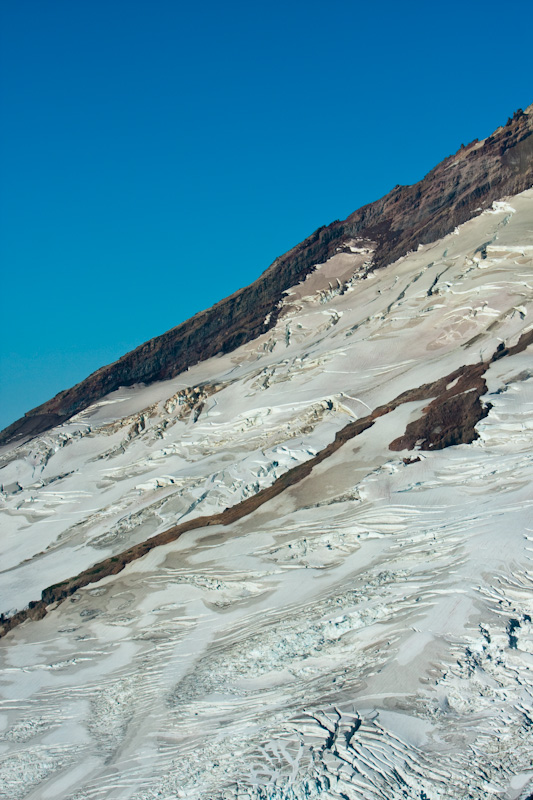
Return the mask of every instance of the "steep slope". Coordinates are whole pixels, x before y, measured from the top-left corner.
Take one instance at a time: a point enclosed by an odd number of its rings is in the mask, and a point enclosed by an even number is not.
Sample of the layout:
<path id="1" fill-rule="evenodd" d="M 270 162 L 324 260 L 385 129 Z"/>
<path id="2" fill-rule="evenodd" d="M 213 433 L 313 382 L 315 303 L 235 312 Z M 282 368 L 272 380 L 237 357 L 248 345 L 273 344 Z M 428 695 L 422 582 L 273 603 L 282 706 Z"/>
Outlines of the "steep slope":
<path id="1" fill-rule="evenodd" d="M 524 112 L 519 111 L 484 141 L 472 143 L 446 159 L 414 186 L 398 186 L 383 198 L 358 210 L 343 222 L 338 221 L 318 230 L 303 242 L 275 261 L 257 281 L 168 332 L 149 341 L 111 365 L 101 368 L 79 384 L 29 412 L 0 433 L 0 445 L 35 436 L 65 421 L 119 387 L 142 383 L 147 384 L 176 376 L 191 366 L 218 353 L 228 353 L 245 343 L 253 340 L 275 325 L 284 292 L 304 279 L 314 268 L 335 253 L 349 238 L 356 237 L 375 242 L 374 268 L 389 264 L 416 247 L 436 240 L 490 206 L 494 200 L 529 188 L 533 181 L 533 105 Z"/>
<path id="2" fill-rule="evenodd" d="M 450 233 L 383 266 L 379 235 L 341 235 L 330 257 L 285 292 L 272 327 L 231 351 L 213 356 L 168 380 L 117 389 L 47 432 L 2 451 L 0 469 L 2 530 L 0 610 L 9 616 L 43 594 L 44 618 L 17 625 L 0 640 L 0 798 L 35 800 L 304 800 L 458 800 L 526 800 L 533 791 L 531 755 L 533 636 L 531 553 L 533 453 L 533 189 L 500 199 Z"/>

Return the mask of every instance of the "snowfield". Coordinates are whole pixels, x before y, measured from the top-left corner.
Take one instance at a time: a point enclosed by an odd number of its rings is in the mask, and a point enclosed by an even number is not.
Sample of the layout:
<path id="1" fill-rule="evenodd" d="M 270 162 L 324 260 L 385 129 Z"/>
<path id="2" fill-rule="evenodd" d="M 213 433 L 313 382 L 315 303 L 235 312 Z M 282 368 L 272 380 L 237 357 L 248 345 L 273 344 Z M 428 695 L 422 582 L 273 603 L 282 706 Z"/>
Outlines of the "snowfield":
<path id="1" fill-rule="evenodd" d="M 488 414 L 476 424 L 476 441 L 442 449 L 391 451 L 389 445 L 423 414 L 428 400 L 405 401 L 313 468 L 312 473 L 237 522 L 194 530 L 130 563 L 122 571 L 80 589 L 38 621 L 27 621 L 0 640 L 0 799 L 5 800 L 299 800 L 438 800 L 527 800 L 533 793 L 533 362 L 531 348 L 495 360 L 486 371 Z M 212 358 L 169 381 L 120 389 L 57 428 L 26 443 L 0 451 L 0 611 L 8 616 L 40 597 L 42 590 L 179 523 L 236 505 L 323 449 L 344 426 L 411 390 L 491 357 L 502 342 L 508 349 L 533 327 L 533 189 L 498 203 L 445 238 L 422 247 L 384 269 L 372 272 L 372 242 L 353 240 L 286 295 L 276 328 L 232 353 Z"/>

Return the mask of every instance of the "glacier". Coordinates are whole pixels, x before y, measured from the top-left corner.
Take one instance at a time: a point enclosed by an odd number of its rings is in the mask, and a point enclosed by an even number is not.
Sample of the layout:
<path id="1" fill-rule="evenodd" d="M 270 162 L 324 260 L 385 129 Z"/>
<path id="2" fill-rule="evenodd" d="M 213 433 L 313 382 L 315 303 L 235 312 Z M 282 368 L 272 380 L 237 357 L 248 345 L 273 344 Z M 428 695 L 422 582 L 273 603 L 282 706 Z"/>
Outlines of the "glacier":
<path id="1" fill-rule="evenodd" d="M 533 794 L 533 545 L 533 366 L 531 361 L 533 276 L 533 188 L 501 200 L 445 237 L 421 246 L 387 266 L 373 271 L 374 241 L 347 237 L 336 253 L 283 295 L 274 328 L 231 352 L 213 357 L 169 380 L 120 388 L 48 432 L 0 451 L 1 545 L 0 610 L 6 619 L 41 598 L 41 592 L 174 527 L 235 509 L 227 524 L 201 525 L 129 562 L 119 572 L 91 580 L 49 606 L 42 620 L 27 619 L 0 639 L 0 799 L 79 800 L 235 800 L 495 798 L 525 800 Z M 425 415 L 431 399 L 415 390 L 482 363 L 483 369 L 482 416 L 469 443 L 432 448 L 421 439 L 398 451 L 389 446 Z M 256 507 L 243 504 L 309 461 L 314 468 Z M 321 460 L 313 461 L 349 424 L 371 417 L 370 423 Z"/>

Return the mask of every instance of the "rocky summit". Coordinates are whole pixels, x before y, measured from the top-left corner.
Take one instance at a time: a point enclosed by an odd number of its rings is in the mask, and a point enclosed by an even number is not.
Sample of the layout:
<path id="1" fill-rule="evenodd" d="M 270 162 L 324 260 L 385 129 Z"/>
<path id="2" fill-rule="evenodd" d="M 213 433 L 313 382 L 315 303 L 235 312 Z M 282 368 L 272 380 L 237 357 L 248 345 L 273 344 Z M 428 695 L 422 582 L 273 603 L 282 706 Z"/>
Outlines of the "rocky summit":
<path id="1" fill-rule="evenodd" d="M 413 186 L 396 186 L 387 196 L 318 231 L 272 264 L 255 282 L 56 396 L 2 432 L 0 454 L 1 573 L 0 578 L 0 799 L 26 800 L 342 800 L 530 800 L 533 796 L 532 734 L 533 726 L 533 109 L 530 105 L 485 139 L 461 148 Z"/>

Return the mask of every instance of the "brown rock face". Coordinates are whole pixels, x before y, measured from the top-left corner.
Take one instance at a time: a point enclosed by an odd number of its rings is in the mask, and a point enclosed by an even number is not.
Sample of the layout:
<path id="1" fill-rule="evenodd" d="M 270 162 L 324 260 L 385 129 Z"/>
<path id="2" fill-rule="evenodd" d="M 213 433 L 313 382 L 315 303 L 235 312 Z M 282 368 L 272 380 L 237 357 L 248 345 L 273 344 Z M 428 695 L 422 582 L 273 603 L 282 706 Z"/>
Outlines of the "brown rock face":
<path id="1" fill-rule="evenodd" d="M 412 450 L 417 446 L 422 450 L 440 449 L 459 444 L 468 444 L 479 437 L 474 426 L 488 414 L 491 406 L 482 404 L 480 398 L 488 390 L 483 375 L 489 365 L 482 363 L 459 369 L 448 387 L 443 387 L 432 402 L 423 411 L 423 415 L 408 425 L 404 435 L 394 440 L 389 446 L 391 450 L 396 451 L 407 449 Z"/>
<path id="2" fill-rule="evenodd" d="M 533 343 L 533 329 L 521 335 L 517 343 L 508 349 L 503 342 L 498 347 L 490 361 L 461 367 L 453 373 L 435 382 L 407 392 L 396 399 L 395 403 L 432 397 L 432 401 L 423 411 L 422 416 L 408 425 L 404 434 L 393 441 L 388 447 L 393 451 L 417 448 L 421 450 L 434 450 L 460 444 L 468 444 L 479 437 L 475 427 L 478 422 L 487 416 L 492 406 L 481 402 L 481 397 L 488 391 L 484 375 L 491 363 L 507 356 L 522 352 Z"/>
<path id="3" fill-rule="evenodd" d="M 102 397 L 120 387 L 142 382 L 146 384 L 173 377 L 195 364 L 221 352 L 229 352 L 263 333 L 276 323 L 277 306 L 285 291 L 299 282 L 320 263 L 335 253 L 337 247 L 347 238 L 360 237 L 376 241 L 375 268 L 385 266 L 423 243 L 429 243 L 449 233 L 458 225 L 475 216 L 497 199 L 523 191 L 533 185 L 533 105 L 525 113 L 519 111 L 491 136 L 482 142 L 474 142 L 443 161 L 419 183 L 405 187 L 397 186 L 382 199 L 361 208 L 346 219 L 321 228 L 272 264 L 255 282 L 162 335 L 150 340 L 112 364 L 101 368 L 77 385 L 31 411 L 0 433 L 0 445 L 33 437 L 68 419 Z"/>

